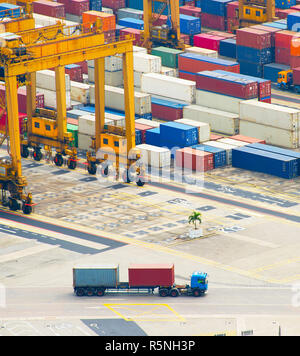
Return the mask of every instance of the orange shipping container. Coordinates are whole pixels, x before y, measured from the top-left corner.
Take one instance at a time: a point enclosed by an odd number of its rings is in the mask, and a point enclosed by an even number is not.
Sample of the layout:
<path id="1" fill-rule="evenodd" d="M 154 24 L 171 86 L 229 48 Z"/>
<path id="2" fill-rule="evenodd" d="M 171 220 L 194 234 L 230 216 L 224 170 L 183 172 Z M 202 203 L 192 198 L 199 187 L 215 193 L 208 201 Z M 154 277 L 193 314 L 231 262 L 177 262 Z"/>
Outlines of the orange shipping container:
<path id="1" fill-rule="evenodd" d="M 116 22 L 115 15 L 109 14 L 103 12 L 95 11 L 91 10 L 91 11 L 84 12 L 82 15 L 82 20 L 83 24 L 88 23 L 95 22 L 98 18 L 102 19 L 103 27 L 103 32 L 115 30 L 116 28 Z"/>

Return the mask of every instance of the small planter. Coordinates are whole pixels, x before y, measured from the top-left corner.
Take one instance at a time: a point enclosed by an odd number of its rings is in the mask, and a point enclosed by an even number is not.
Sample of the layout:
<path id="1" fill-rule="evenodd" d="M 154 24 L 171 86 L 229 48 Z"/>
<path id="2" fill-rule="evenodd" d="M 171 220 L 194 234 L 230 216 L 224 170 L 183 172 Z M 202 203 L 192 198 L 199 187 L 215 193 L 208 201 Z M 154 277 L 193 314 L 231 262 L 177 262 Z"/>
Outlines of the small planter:
<path id="1" fill-rule="evenodd" d="M 199 229 L 190 229 L 189 232 L 189 237 L 193 239 L 194 238 L 198 238 L 203 236 L 203 229 L 201 228 L 197 228 Z"/>

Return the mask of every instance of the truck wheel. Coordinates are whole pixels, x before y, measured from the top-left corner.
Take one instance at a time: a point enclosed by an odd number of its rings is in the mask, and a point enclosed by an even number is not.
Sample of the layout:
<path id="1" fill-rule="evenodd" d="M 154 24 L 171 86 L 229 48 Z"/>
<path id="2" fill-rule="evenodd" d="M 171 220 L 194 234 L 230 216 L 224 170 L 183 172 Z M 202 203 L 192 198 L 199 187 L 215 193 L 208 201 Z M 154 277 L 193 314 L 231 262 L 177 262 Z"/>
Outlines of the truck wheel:
<path id="1" fill-rule="evenodd" d="M 77 289 L 76 290 L 76 295 L 80 297 L 84 296 L 85 292 L 83 288 L 79 288 Z"/>
<path id="2" fill-rule="evenodd" d="M 169 293 L 168 289 L 164 288 L 159 290 L 159 295 L 162 297 L 167 297 Z"/>
<path id="3" fill-rule="evenodd" d="M 193 295 L 194 297 L 198 297 L 202 295 L 202 293 L 199 289 L 195 289 L 194 291 L 193 289 Z"/>
<path id="4" fill-rule="evenodd" d="M 95 294 L 95 293 L 94 289 L 90 288 L 89 287 L 86 291 L 86 295 L 90 297 L 90 296 L 94 296 Z"/>
<path id="5" fill-rule="evenodd" d="M 105 292 L 105 289 L 103 288 L 98 288 L 96 292 L 96 295 L 100 297 L 104 296 Z"/>
<path id="6" fill-rule="evenodd" d="M 178 289 L 172 289 L 170 292 L 170 296 L 173 297 L 178 297 L 179 293 Z"/>

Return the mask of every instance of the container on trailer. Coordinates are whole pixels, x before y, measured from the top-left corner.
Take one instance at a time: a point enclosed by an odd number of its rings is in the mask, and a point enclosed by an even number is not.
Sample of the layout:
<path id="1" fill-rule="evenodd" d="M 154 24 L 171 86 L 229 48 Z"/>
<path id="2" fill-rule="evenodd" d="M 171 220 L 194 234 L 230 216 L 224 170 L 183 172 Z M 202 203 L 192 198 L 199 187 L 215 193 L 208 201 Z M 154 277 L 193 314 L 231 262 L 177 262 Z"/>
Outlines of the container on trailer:
<path id="1" fill-rule="evenodd" d="M 232 151 L 232 163 L 233 167 L 240 168 L 267 174 L 273 175 L 281 178 L 290 179 L 295 178 L 298 174 L 298 164 L 297 159 L 290 157 L 265 151 L 255 149 L 248 146 L 236 148 Z"/>
<path id="2" fill-rule="evenodd" d="M 145 286 L 148 287 L 153 287 L 160 286 L 169 287 L 173 285 L 175 281 L 174 266 L 173 264 L 131 264 L 128 269 L 128 278 L 130 287 L 141 287 Z"/>
<path id="3" fill-rule="evenodd" d="M 93 266 L 85 265 L 87 266 L 82 265 L 78 265 L 73 268 L 73 287 L 94 287 L 96 286 L 115 287 L 119 284 L 119 265 L 105 265 Z"/>

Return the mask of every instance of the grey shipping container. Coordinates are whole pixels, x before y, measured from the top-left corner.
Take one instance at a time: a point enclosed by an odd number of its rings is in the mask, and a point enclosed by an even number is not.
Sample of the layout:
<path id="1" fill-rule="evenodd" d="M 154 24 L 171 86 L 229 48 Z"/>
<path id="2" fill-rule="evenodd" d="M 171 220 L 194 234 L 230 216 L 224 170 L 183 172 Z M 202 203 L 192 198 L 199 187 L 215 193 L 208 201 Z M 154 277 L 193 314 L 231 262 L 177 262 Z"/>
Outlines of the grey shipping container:
<path id="1" fill-rule="evenodd" d="M 77 266 L 73 268 L 73 288 L 84 287 L 98 287 L 102 286 L 109 287 L 116 287 L 119 282 L 119 265 L 108 265 L 90 266 Z"/>

